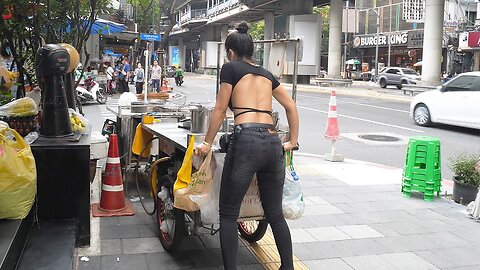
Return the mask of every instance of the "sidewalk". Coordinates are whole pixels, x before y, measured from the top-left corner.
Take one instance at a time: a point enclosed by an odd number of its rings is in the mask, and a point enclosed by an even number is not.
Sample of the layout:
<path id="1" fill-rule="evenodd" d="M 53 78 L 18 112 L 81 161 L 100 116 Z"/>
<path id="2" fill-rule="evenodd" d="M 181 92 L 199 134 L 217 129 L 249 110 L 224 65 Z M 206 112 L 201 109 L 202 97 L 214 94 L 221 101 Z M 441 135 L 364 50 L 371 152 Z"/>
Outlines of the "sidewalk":
<path id="1" fill-rule="evenodd" d="M 366 162 L 350 160 L 340 163 L 329 163 L 320 156 L 298 153 L 295 157 L 296 169 L 301 178 L 306 205 L 304 216 L 297 221 L 288 221 L 292 235 L 294 255 L 304 265 L 303 269 L 480 269 L 480 257 L 474 255 L 480 253 L 480 224 L 468 218 L 464 207 L 443 198 L 435 198 L 433 202 L 425 202 L 421 193 L 414 193 L 411 198 L 404 198 L 401 192 L 401 169 Z M 187 236 L 179 252 L 165 253 L 159 242 L 155 218 L 145 214 L 137 201 L 135 205 L 136 215 L 131 217 L 92 218 L 92 247 L 77 250 L 76 269 L 212 269 L 223 269 L 218 235 Z M 253 249 L 239 241 L 239 269 L 278 269 L 278 256 L 268 233 Z M 98 200 L 98 182 L 95 182 L 92 200 Z M 252 254 L 250 250 L 266 249 L 265 254 Z M 80 261 L 81 256 L 88 256 L 89 262 Z"/>

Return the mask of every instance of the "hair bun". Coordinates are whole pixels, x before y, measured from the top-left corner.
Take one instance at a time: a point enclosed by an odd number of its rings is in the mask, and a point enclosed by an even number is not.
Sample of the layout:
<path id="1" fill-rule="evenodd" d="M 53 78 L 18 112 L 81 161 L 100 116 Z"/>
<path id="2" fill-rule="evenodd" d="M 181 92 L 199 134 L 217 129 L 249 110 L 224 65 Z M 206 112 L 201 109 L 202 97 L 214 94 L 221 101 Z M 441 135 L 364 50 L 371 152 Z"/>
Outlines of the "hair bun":
<path id="1" fill-rule="evenodd" d="M 240 22 L 235 28 L 239 33 L 247 33 L 249 29 L 249 26 L 247 22 L 243 21 L 244 22 Z"/>

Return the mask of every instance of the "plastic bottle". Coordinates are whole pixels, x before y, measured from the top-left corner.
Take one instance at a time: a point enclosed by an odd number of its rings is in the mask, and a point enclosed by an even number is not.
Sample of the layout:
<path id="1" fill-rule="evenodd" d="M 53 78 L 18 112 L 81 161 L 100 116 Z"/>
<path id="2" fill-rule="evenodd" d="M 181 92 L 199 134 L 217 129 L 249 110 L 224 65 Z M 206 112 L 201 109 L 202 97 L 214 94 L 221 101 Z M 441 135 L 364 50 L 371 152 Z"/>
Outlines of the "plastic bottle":
<path id="1" fill-rule="evenodd" d="M 30 145 L 31 144 L 37 140 L 39 136 L 38 132 L 31 132 L 24 137 L 24 138 L 26 142 Z"/>

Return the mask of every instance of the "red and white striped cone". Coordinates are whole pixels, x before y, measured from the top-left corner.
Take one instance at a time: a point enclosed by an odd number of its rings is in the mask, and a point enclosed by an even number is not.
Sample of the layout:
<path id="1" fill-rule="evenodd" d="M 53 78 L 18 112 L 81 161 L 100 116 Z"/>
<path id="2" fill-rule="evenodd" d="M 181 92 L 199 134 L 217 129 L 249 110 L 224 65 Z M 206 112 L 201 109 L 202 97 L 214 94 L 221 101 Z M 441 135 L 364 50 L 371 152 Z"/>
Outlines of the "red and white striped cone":
<path id="1" fill-rule="evenodd" d="M 134 215 L 134 212 L 131 203 L 125 199 L 120 163 L 117 138 L 117 134 L 110 134 L 110 142 L 105 172 L 102 176 L 102 187 L 100 203 L 96 203 L 92 204 L 92 214 L 94 217 L 117 216 L 123 216 Z"/>
<path id="2" fill-rule="evenodd" d="M 335 90 L 331 91 L 331 95 L 329 103 L 329 109 L 327 123 L 325 132 L 324 137 L 332 141 L 332 149 L 331 153 L 325 155 L 325 159 L 329 161 L 335 162 L 339 162 L 344 160 L 343 155 L 337 154 L 335 145 L 336 141 L 340 138 L 340 133 L 338 125 L 337 116 L 337 112 L 336 95 Z"/>

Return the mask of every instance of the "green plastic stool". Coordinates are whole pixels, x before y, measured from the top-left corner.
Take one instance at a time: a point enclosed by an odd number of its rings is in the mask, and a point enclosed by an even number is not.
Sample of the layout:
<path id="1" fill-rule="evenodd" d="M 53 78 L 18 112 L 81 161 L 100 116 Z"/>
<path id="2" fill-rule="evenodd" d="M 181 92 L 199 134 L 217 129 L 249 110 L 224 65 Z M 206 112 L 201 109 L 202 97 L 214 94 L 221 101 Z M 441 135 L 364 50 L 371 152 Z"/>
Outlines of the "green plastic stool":
<path id="1" fill-rule="evenodd" d="M 432 202 L 435 192 L 438 198 L 440 196 L 441 188 L 441 165 L 440 142 L 438 138 L 427 136 L 416 136 L 410 138 L 407 152 L 403 176 L 402 191 L 405 197 L 410 197 L 412 191 L 418 191 L 424 193 L 424 200 Z"/>

